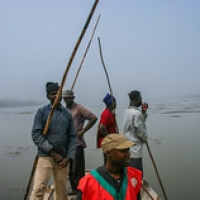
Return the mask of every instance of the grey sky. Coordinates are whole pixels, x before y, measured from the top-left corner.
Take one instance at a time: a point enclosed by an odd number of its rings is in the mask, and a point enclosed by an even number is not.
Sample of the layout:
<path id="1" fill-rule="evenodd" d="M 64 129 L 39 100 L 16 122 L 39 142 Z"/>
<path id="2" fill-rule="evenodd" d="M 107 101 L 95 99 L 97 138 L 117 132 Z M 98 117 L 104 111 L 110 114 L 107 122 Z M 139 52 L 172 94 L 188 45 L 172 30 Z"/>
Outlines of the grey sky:
<path id="1" fill-rule="evenodd" d="M 199 77 L 200 73 L 200 0 L 153 0 L 149 1 L 133 0 L 100 0 L 94 15 L 84 38 L 73 62 L 66 81 L 65 88 L 70 88 L 91 35 L 94 25 L 99 14 L 102 14 L 92 43 L 78 78 L 75 88 L 75 92 L 80 96 L 87 96 L 91 95 L 100 97 L 109 91 L 102 65 L 100 59 L 97 37 L 100 36 L 105 63 L 109 74 L 112 87 L 115 96 L 120 97 L 126 95 L 130 90 L 139 89 L 146 98 L 161 97 L 186 94 L 194 94 L 199 93 L 200 83 Z M 45 98 L 44 86 L 47 81 L 56 81 L 60 83 L 72 51 L 88 16 L 90 10 L 95 0 L 36 0 L 32 1 L 28 0 L 0 0 L 0 62 L 1 70 L 0 77 L 1 93 L 0 98 L 29 99 L 40 100 Z"/>

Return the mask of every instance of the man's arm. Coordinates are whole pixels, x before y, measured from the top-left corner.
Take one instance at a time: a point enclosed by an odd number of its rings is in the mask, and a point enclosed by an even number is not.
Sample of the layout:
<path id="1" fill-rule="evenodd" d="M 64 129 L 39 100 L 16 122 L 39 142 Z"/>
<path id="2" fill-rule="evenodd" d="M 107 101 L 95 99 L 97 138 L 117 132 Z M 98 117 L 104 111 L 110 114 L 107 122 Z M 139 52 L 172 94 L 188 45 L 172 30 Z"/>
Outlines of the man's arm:
<path id="1" fill-rule="evenodd" d="M 32 139 L 36 146 L 44 152 L 46 152 L 48 154 L 53 147 L 43 135 L 43 128 L 44 130 L 43 119 L 44 111 L 42 109 L 38 109 L 38 110 L 34 118 L 33 126 L 32 131 Z"/>
<path id="2" fill-rule="evenodd" d="M 91 111 L 80 105 L 78 106 L 80 106 L 81 114 L 85 121 L 86 120 L 88 121 L 86 125 L 80 130 L 77 132 L 77 136 L 80 138 L 82 138 L 87 131 L 93 127 L 97 120 L 98 119 L 95 114 L 91 112 Z"/>
<path id="3" fill-rule="evenodd" d="M 82 192 L 79 190 L 77 190 L 77 193 L 76 200 L 82 200 Z"/>
<path id="4" fill-rule="evenodd" d="M 137 129 L 137 133 L 138 137 L 143 141 L 141 142 L 146 142 L 148 139 L 147 131 L 145 126 L 143 125 L 145 124 L 139 124 L 138 128 Z"/>
<path id="5" fill-rule="evenodd" d="M 100 124 L 99 126 L 99 130 L 102 137 L 104 137 L 109 134 L 109 133 L 105 127 L 104 124 Z"/>
<path id="6" fill-rule="evenodd" d="M 80 138 L 82 138 L 87 131 L 96 123 L 97 119 L 98 118 L 95 117 L 91 118 L 85 126 L 84 128 L 77 132 L 77 136 Z"/>
<path id="7" fill-rule="evenodd" d="M 96 115 L 95 117 L 94 115 L 88 122 L 84 128 L 83 127 L 84 132 L 86 132 L 96 123 L 97 119 Z"/>
<path id="8" fill-rule="evenodd" d="M 137 112 L 137 113 L 134 117 L 134 126 L 136 130 L 136 132 L 138 136 L 138 137 L 142 142 L 146 142 L 148 138 L 146 126 L 144 119 L 141 112 Z"/>

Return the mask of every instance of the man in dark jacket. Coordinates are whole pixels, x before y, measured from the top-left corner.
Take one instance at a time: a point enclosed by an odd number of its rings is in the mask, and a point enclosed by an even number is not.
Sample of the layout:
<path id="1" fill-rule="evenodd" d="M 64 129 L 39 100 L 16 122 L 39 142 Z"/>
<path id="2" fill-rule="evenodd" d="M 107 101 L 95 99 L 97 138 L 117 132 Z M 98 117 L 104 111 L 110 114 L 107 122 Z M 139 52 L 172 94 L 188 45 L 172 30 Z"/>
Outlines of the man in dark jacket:
<path id="1" fill-rule="evenodd" d="M 75 155 L 76 143 L 76 132 L 72 116 L 70 112 L 65 108 L 59 102 L 54 110 L 48 131 L 46 136 L 43 136 L 43 133 L 45 125 L 58 91 L 59 87 L 57 83 L 49 82 L 46 85 L 47 97 L 51 103 L 40 108 L 39 108 L 35 116 L 32 131 L 32 137 L 33 141 L 38 148 L 38 161 L 34 179 L 34 184 L 32 192 L 30 196 L 30 200 L 43 200 L 44 192 L 50 178 L 53 174 L 54 185 L 57 200 L 67 200 L 66 185 L 67 181 L 68 169 L 67 165 L 68 165 L 70 159 L 74 159 Z"/>

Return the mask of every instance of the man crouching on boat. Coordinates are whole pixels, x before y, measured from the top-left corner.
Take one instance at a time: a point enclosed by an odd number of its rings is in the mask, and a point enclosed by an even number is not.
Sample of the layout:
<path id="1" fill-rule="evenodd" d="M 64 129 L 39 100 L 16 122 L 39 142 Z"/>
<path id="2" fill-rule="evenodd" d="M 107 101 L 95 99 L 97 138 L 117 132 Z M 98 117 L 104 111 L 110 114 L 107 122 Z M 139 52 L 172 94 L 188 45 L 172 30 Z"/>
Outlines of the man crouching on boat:
<path id="1" fill-rule="evenodd" d="M 38 148 L 38 161 L 37 165 L 34 179 L 34 183 L 32 192 L 30 196 L 30 200 L 43 200 L 44 192 L 47 186 L 49 180 L 53 174 L 54 185 L 55 191 L 55 200 L 67 200 L 66 186 L 67 182 L 68 169 L 67 165 L 68 165 L 70 159 L 74 159 L 75 155 L 76 143 L 76 132 L 72 116 L 70 112 L 65 108 L 59 102 L 54 110 L 49 128 L 46 136 L 43 136 L 43 131 L 49 114 L 51 110 L 59 88 L 58 83 L 48 82 L 46 85 L 47 97 L 51 103 L 40 108 L 39 108 L 35 116 L 33 125 L 32 134 L 33 143 L 34 142 Z"/>
<path id="2" fill-rule="evenodd" d="M 125 200 L 136 200 L 141 187 L 142 181 L 142 173 L 138 170 L 131 167 L 127 167 L 129 163 L 129 158 L 130 154 L 128 149 L 135 144 L 128 140 L 121 134 L 108 134 L 103 140 L 101 146 L 105 158 L 105 162 L 104 166 L 99 167 L 88 174 L 79 181 L 78 189 L 77 200 L 112 200 L 116 199 Z"/>

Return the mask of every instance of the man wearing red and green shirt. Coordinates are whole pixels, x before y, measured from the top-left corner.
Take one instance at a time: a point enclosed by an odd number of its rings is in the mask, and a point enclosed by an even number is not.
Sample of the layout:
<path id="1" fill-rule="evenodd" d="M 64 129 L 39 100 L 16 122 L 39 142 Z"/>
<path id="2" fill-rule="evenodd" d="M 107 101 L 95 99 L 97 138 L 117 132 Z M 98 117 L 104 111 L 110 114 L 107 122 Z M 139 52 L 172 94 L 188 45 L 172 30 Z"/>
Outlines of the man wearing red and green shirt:
<path id="1" fill-rule="evenodd" d="M 109 134 L 104 138 L 102 142 L 101 147 L 103 151 L 105 159 L 105 164 L 92 171 L 87 175 L 85 176 L 79 181 L 77 197 L 76 200 L 106 200 L 136 200 L 139 192 L 141 188 L 142 180 L 142 175 L 141 171 L 136 169 L 132 167 L 127 167 L 129 163 L 129 158 L 130 154 L 128 149 L 135 144 L 128 140 L 121 134 Z"/>

